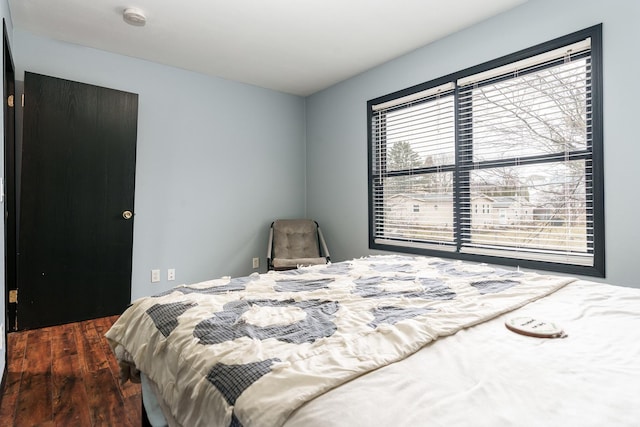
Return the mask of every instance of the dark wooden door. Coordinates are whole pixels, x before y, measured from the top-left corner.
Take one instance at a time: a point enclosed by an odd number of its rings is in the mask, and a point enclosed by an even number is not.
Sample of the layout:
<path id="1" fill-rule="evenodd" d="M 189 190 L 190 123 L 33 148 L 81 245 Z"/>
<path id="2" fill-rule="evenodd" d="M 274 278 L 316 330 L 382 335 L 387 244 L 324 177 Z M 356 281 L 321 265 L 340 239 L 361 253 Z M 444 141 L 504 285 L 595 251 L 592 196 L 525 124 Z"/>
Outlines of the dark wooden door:
<path id="1" fill-rule="evenodd" d="M 122 212 L 133 211 L 138 98 L 135 94 L 26 72 L 25 79 L 24 132 L 22 154 L 18 263 L 18 329 L 27 329 L 101 317 L 121 313 L 130 301 L 133 218 L 125 219 Z"/>

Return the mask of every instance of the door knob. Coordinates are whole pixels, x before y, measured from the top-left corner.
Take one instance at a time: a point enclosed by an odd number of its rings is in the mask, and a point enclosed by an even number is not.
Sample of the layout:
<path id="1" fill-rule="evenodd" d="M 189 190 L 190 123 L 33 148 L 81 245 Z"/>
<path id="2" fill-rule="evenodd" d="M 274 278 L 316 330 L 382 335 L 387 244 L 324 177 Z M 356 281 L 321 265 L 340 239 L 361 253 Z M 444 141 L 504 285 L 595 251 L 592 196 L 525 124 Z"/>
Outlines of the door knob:
<path id="1" fill-rule="evenodd" d="M 122 217 L 126 220 L 127 220 L 131 219 L 133 215 L 131 211 L 127 210 L 126 210 L 122 213 Z"/>

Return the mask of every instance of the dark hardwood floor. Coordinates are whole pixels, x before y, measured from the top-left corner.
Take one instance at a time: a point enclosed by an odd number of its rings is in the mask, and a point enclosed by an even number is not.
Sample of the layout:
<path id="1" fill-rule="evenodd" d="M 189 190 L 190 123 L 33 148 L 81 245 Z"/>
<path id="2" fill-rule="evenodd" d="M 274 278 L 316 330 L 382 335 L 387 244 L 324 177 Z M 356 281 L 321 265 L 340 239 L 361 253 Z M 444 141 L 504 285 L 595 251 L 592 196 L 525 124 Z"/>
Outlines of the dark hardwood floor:
<path id="1" fill-rule="evenodd" d="M 141 414 L 141 393 L 139 384 L 126 383 L 120 386 L 117 362 L 103 335 L 116 320 L 117 316 L 104 318 L 9 334 L 8 343 L 8 371 L 3 390 L 0 408 L 0 426 L 83 426 L 140 426 Z"/>

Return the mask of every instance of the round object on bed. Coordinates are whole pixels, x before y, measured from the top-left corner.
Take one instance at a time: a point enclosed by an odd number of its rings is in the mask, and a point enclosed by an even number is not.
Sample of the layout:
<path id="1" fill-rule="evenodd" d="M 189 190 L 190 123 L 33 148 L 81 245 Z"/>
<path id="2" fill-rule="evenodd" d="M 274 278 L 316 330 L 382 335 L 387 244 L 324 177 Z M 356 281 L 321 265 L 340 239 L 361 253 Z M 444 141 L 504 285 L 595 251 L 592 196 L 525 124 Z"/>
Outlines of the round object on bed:
<path id="1" fill-rule="evenodd" d="M 530 317 L 517 317 L 506 320 L 505 325 L 509 330 L 517 333 L 528 336 L 540 338 L 563 338 L 567 337 L 563 329 L 552 322 L 543 321 Z"/>

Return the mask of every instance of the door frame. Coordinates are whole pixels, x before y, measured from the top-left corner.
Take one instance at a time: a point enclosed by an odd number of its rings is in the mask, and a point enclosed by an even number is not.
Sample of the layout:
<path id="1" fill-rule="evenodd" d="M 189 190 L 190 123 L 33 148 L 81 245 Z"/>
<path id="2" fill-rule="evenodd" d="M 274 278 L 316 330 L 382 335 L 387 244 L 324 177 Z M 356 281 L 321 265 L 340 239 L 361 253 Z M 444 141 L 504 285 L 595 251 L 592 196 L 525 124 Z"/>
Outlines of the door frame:
<path id="1" fill-rule="evenodd" d="M 0 190 L 5 193 L 4 208 L 4 216 L 5 282 L 5 318 L 4 339 L 6 350 L 7 336 L 9 331 L 15 330 L 16 309 L 17 304 L 11 303 L 9 297 L 10 291 L 15 290 L 17 285 L 16 277 L 17 271 L 16 210 L 15 175 L 15 108 L 17 101 L 15 95 L 15 70 L 8 35 L 6 20 L 3 18 L 3 88 L 4 152 L 4 188 Z M 13 96 L 13 105 L 9 106 L 9 96 Z M 5 351 L 5 361 L 9 351 Z"/>

